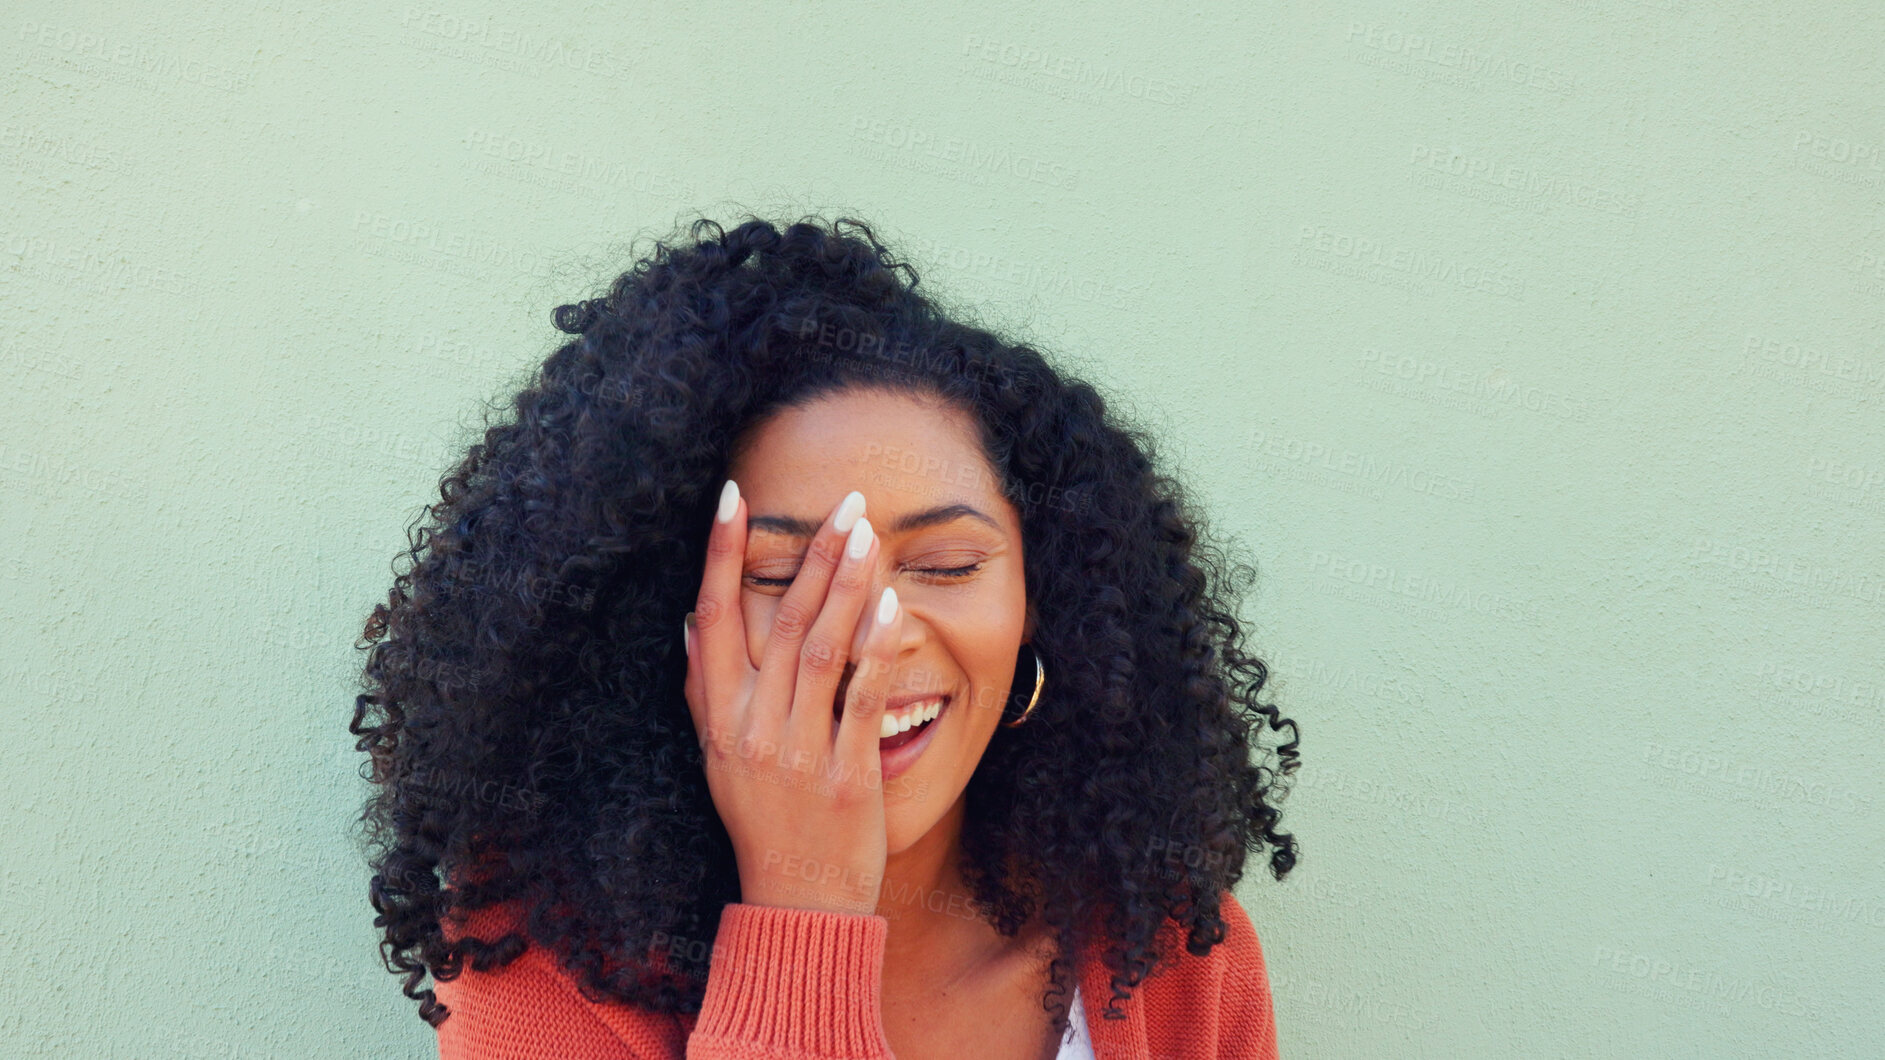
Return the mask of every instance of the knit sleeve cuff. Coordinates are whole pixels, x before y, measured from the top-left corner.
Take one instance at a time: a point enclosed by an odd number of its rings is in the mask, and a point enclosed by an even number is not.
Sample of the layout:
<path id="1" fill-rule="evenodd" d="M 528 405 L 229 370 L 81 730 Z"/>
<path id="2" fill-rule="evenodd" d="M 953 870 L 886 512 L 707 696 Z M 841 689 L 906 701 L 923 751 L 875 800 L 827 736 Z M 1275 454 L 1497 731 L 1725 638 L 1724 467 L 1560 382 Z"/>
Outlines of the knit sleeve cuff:
<path id="1" fill-rule="evenodd" d="M 891 1058 L 881 1023 L 881 975 L 888 925 L 884 917 L 732 903 L 724 908 L 712 954 L 706 990 L 694 1036 L 765 1047 L 793 1057 Z"/>

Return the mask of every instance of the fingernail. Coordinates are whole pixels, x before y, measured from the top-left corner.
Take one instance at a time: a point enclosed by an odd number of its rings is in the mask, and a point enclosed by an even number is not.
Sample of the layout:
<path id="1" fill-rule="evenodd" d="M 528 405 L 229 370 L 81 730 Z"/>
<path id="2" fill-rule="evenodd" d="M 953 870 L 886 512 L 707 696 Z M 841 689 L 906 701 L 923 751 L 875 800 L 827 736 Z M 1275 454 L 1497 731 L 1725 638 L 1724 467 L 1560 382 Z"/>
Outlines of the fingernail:
<path id="1" fill-rule="evenodd" d="M 868 519 L 859 517 L 849 536 L 846 551 L 848 557 L 853 560 L 862 559 L 869 549 L 872 538 L 872 530 Z"/>
<path id="2" fill-rule="evenodd" d="M 684 617 L 684 641 L 687 651 L 691 655 L 693 651 L 695 630 L 694 629 L 694 613 L 690 611 Z"/>
<path id="3" fill-rule="evenodd" d="M 886 587 L 881 597 L 877 612 L 877 622 L 881 625 L 889 625 L 896 615 L 898 604 L 897 598 L 893 587 Z"/>
<path id="4" fill-rule="evenodd" d="M 855 522 L 863 514 L 865 502 L 861 492 L 854 490 L 847 494 L 840 506 L 834 519 L 834 528 L 841 533 L 847 533 L 851 531 Z"/>
<path id="5" fill-rule="evenodd" d="M 729 522 L 737 509 L 739 494 L 738 487 L 734 480 L 728 479 L 723 486 L 716 514 L 716 522 L 723 523 Z"/>

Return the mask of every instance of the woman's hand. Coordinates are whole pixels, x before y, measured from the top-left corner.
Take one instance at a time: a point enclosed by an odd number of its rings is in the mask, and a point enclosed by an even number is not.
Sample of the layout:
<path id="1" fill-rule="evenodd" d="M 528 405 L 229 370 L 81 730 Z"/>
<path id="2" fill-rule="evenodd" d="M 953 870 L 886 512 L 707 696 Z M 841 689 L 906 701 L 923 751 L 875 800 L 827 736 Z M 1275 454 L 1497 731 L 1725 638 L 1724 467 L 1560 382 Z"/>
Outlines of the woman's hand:
<path id="1" fill-rule="evenodd" d="M 759 668 L 751 666 L 741 601 L 747 512 L 736 485 L 727 481 L 710 535 L 702 584 L 686 636 L 688 659 L 685 694 L 701 745 L 711 797 L 734 846 L 743 903 L 874 914 L 886 857 L 885 809 L 879 750 L 880 726 L 903 619 L 893 589 L 887 588 L 860 625 L 877 547 L 858 492 L 847 495 L 817 532 L 773 619 Z M 834 703 L 847 662 L 856 657 L 840 716 L 834 719 Z"/>

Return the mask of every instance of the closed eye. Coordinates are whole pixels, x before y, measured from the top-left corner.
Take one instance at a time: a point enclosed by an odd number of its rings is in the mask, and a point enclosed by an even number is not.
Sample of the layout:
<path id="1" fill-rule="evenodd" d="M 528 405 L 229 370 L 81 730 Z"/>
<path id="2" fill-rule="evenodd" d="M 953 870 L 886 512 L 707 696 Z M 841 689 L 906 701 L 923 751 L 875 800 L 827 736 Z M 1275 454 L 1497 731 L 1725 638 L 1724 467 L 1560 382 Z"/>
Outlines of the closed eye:
<path id="1" fill-rule="evenodd" d="M 981 570 L 982 564 L 978 562 L 958 567 L 946 568 L 917 568 L 918 572 L 939 576 L 952 577 L 963 577 Z"/>
<path id="2" fill-rule="evenodd" d="M 979 562 L 962 566 L 946 568 L 910 568 L 913 572 L 946 579 L 954 579 L 966 577 L 980 571 L 983 564 Z M 758 586 L 775 587 L 789 586 L 796 577 L 796 571 L 793 576 L 778 578 L 770 578 L 753 575 L 749 577 L 749 581 Z"/>

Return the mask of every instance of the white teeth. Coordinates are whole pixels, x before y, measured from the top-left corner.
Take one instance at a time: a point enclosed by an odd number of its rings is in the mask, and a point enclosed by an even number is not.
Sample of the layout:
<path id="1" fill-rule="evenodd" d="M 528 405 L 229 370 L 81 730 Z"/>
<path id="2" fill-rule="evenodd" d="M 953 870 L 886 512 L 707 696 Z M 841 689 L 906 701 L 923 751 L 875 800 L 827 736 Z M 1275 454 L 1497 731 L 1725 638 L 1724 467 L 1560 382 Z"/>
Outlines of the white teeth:
<path id="1" fill-rule="evenodd" d="M 943 699 L 938 697 L 923 702 L 910 711 L 901 715 L 883 714 L 880 727 L 880 738 L 885 739 L 909 730 L 913 727 L 933 720 L 939 715 L 943 705 Z"/>

